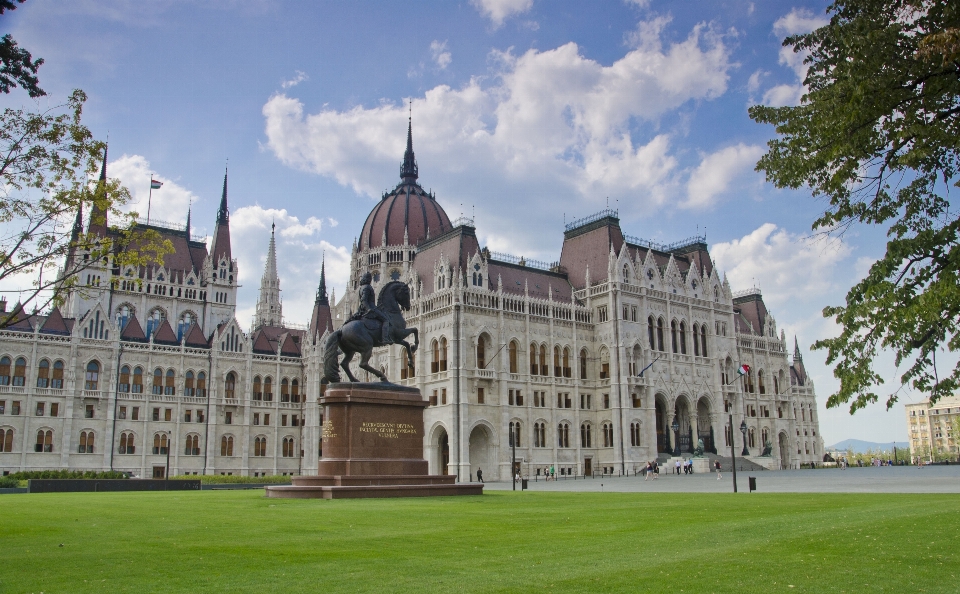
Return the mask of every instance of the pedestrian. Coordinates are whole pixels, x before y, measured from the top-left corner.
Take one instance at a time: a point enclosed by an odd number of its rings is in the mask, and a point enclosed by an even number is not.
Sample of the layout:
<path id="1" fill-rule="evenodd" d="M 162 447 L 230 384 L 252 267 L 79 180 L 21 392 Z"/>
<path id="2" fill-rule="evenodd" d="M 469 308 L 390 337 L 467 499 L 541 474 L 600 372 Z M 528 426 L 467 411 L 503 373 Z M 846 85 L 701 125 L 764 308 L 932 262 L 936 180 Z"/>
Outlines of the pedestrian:
<path id="1" fill-rule="evenodd" d="M 478 467 L 477 474 L 477 478 L 479 482 L 483 483 L 482 470 L 479 468 Z"/>
<path id="2" fill-rule="evenodd" d="M 658 480 L 660 472 L 659 462 L 655 461 L 654 462 L 654 480 Z"/>
<path id="3" fill-rule="evenodd" d="M 644 469 L 644 479 L 645 481 L 649 479 L 652 474 L 652 465 L 650 461 L 648 461 Z"/>
<path id="4" fill-rule="evenodd" d="M 680 475 L 680 470 L 681 464 L 680 460 L 677 460 L 675 464 L 675 473 L 678 475 Z"/>
<path id="5" fill-rule="evenodd" d="M 717 475 L 717 480 L 722 480 L 721 464 L 719 460 L 715 460 L 715 467 L 718 477 Z"/>

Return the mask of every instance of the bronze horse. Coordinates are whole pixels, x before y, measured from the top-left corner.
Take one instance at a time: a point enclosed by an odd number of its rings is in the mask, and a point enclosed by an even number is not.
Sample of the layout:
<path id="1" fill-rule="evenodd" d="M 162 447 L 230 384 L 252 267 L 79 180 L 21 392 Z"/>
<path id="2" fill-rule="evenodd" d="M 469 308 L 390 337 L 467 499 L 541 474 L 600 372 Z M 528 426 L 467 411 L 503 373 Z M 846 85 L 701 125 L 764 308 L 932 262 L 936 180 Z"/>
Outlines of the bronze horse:
<path id="1" fill-rule="evenodd" d="M 359 367 L 375 375 L 383 382 L 388 382 L 387 377 L 369 364 L 373 348 L 385 345 L 381 341 L 381 321 L 369 318 L 349 320 L 338 330 L 331 334 L 325 345 L 323 383 L 339 382 L 341 378 L 338 367 L 338 355 L 341 350 L 345 356 L 339 364 L 351 382 L 359 382 L 350 371 L 349 365 L 356 352 L 361 356 Z M 404 282 L 392 281 L 382 287 L 378 296 L 377 306 L 389 319 L 391 340 L 405 348 L 410 368 L 414 368 L 413 354 L 419 346 L 418 330 L 414 328 L 407 328 L 401 311 L 410 310 L 410 289 Z M 414 335 L 415 342 L 412 346 L 404 340 L 410 334 Z"/>

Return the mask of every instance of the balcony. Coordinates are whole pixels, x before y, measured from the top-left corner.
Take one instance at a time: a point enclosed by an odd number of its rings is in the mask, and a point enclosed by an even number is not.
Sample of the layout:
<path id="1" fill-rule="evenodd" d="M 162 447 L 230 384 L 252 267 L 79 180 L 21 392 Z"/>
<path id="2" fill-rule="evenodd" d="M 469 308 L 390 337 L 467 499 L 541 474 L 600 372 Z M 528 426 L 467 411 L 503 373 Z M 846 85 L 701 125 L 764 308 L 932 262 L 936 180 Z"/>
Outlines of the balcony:
<path id="1" fill-rule="evenodd" d="M 0 385 L 0 393 L 25 394 L 25 386 Z"/>
<path id="2" fill-rule="evenodd" d="M 496 379 L 496 370 L 490 369 L 476 369 L 476 377 L 480 379 Z"/>

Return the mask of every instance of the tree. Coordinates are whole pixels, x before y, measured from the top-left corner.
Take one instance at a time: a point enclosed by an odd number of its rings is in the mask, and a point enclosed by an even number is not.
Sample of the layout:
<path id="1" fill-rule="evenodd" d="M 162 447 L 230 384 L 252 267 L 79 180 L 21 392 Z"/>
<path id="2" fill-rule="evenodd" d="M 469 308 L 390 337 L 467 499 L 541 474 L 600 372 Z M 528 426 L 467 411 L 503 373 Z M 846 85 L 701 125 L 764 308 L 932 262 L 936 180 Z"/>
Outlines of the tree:
<path id="1" fill-rule="evenodd" d="M 0 329 L 15 323 L 30 306 L 35 310 L 60 303 L 70 290 L 87 290 L 78 285 L 79 273 L 90 268 L 137 266 L 162 263 L 163 256 L 173 251 L 172 244 L 154 231 L 138 229 L 135 223 L 136 213 L 123 213 L 119 208 L 130 200 L 130 192 L 116 180 L 106 178 L 104 169 L 98 180 L 97 171 L 106 156 L 106 144 L 93 139 L 92 133 L 81 123 L 82 108 L 87 95 L 76 89 L 65 104 L 37 114 L 7 108 L 0 115 L 0 275 L 0 281 L 14 281 L 31 287 L 20 292 L 18 307 L 9 315 L 0 318 Z M 84 207 L 89 208 L 92 227 L 105 227 L 108 214 L 122 224 L 103 233 L 86 233 L 79 224 Z"/>
<path id="2" fill-rule="evenodd" d="M 816 341 L 814 349 L 825 349 L 841 387 L 827 399 L 828 408 L 850 402 L 850 413 L 878 401 L 878 388 L 884 381 L 873 365 L 879 350 L 892 350 L 898 366 L 907 365 L 900 381 L 930 395 L 931 403 L 954 392 L 960 384 L 960 364 L 944 375 L 937 365 L 937 351 L 960 349 L 960 221 L 950 198 L 950 188 L 958 186 L 958 145 L 960 141 L 960 3 L 944 0 L 839 0 L 829 7 L 830 23 L 810 33 L 786 38 L 784 45 L 808 54 L 804 96 L 797 107 L 752 106 L 749 113 L 755 121 L 774 125 L 777 133 L 756 168 L 778 187 L 798 189 L 807 185 L 814 195 L 827 198 L 829 206 L 813 224 L 815 232 L 841 237 L 846 230 L 857 224 L 879 226 L 887 231 L 886 254 L 872 265 L 867 276 L 848 291 L 844 305 L 824 308 L 824 317 L 833 317 L 842 329 L 839 336 Z M 889 409 L 897 400 L 897 390 L 885 400 Z"/>
<path id="3" fill-rule="evenodd" d="M 41 58 L 34 60 L 30 52 L 20 47 L 10 34 L 6 34 L 0 40 L 0 92 L 9 93 L 13 88 L 20 87 L 27 91 L 30 97 L 34 98 L 47 95 L 38 85 L 37 70 L 45 61 Z M 16 10 L 16 3 L 22 4 L 26 0 L 0 0 L 0 16 L 6 11 Z"/>

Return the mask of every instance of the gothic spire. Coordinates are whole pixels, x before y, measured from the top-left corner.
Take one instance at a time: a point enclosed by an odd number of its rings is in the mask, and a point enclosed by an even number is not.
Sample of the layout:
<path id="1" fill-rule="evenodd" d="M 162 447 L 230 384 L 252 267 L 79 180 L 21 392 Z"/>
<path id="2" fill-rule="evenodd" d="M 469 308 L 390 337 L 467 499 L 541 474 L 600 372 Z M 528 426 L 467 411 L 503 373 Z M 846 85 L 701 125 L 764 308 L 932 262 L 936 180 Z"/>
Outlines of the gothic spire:
<path id="1" fill-rule="evenodd" d="M 223 224 L 228 223 L 229 219 L 229 215 L 227 203 L 228 173 L 225 168 L 225 172 L 222 191 L 222 196 L 217 218 L 217 224 Z"/>
<path id="2" fill-rule="evenodd" d="M 222 196 L 217 218 L 211 249 L 212 260 L 214 268 L 218 266 L 221 260 L 225 257 L 229 262 L 232 258 L 229 223 L 229 216 L 227 198 L 227 171 L 225 170 L 223 185 Z"/>
<path id="3" fill-rule="evenodd" d="M 322 261 L 320 279 L 319 285 L 316 298 L 316 304 L 329 306 L 329 304 L 325 280 L 325 255 Z"/>
<path id="4" fill-rule="evenodd" d="M 189 241 L 191 236 L 191 212 L 192 208 L 188 206 L 188 213 L 186 221 L 185 234 L 187 241 Z"/>
<path id="5" fill-rule="evenodd" d="M 260 327 L 265 325 L 276 326 L 282 326 L 282 307 L 280 296 L 279 280 L 277 271 L 275 237 L 275 222 L 271 229 L 271 236 L 263 276 L 261 281 L 260 292 L 256 309 L 255 327 Z"/>
<path id="6" fill-rule="evenodd" d="M 94 200 L 91 211 L 88 232 L 96 235 L 100 237 L 105 237 L 107 229 L 107 212 L 98 204 L 97 200 Z M 107 148 L 106 145 L 98 185 L 98 191 L 103 191 L 107 178 Z"/>
<path id="7" fill-rule="evenodd" d="M 411 114 L 408 120 L 408 131 L 406 148 L 400 175 L 403 182 L 410 183 L 415 183 L 418 177 L 418 168 L 412 144 L 412 103 L 411 106 Z"/>

